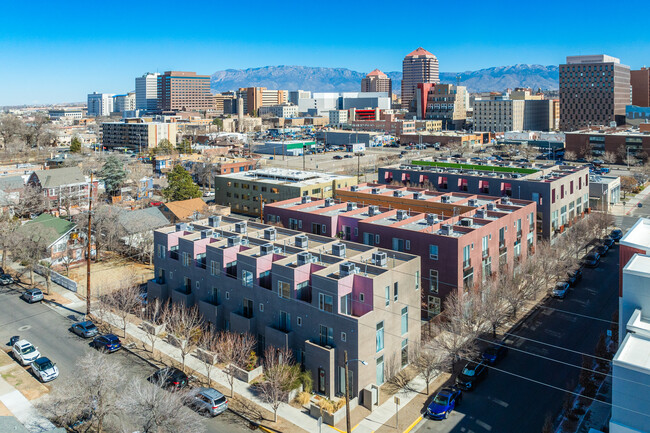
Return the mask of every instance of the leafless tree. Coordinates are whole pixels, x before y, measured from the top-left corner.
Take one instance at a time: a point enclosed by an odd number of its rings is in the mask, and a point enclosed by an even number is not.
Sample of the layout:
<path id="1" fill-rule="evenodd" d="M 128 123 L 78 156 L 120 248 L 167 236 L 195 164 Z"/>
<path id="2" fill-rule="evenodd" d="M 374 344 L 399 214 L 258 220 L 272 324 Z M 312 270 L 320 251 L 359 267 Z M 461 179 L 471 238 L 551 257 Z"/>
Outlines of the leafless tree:
<path id="1" fill-rule="evenodd" d="M 32 185 L 25 185 L 19 193 L 20 198 L 18 203 L 14 209 L 17 216 L 28 217 L 31 215 L 37 215 L 45 212 L 48 207 L 48 202 L 42 190 Z"/>
<path id="2" fill-rule="evenodd" d="M 133 380 L 122 392 L 122 398 L 118 401 L 118 405 L 124 413 L 128 414 L 128 419 L 124 421 L 126 425 L 125 431 L 138 431 L 142 433 L 198 433 L 205 432 L 204 424 L 200 416 L 185 406 L 188 396 L 182 392 L 169 392 L 159 386 L 140 380 Z"/>
<path id="3" fill-rule="evenodd" d="M 200 338 L 202 327 L 204 323 L 203 318 L 201 314 L 196 306 L 188 307 L 181 303 L 173 303 L 170 308 L 167 325 L 169 333 L 176 341 L 182 360 L 182 368 L 184 371 L 186 356 L 193 350 Z"/>
<path id="4" fill-rule="evenodd" d="M 277 348 L 270 346 L 265 350 L 264 363 L 264 380 L 257 386 L 263 401 L 270 405 L 274 415 L 274 422 L 277 422 L 277 412 L 283 401 L 287 400 L 291 385 L 295 382 L 297 373 L 296 369 L 292 368 L 294 361 L 292 352 L 287 348 Z"/>
<path id="5" fill-rule="evenodd" d="M 630 176 L 621 176 L 620 181 L 621 185 L 621 189 L 624 193 L 624 197 L 625 199 L 628 192 L 633 192 L 637 186 L 638 184 L 637 180 L 634 177 Z"/>
<path id="6" fill-rule="evenodd" d="M 103 302 L 106 302 L 110 312 L 114 315 L 118 325 L 123 331 L 123 335 L 126 339 L 126 329 L 129 323 L 128 316 L 136 313 L 141 304 L 139 294 L 139 288 L 135 280 L 135 276 L 131 274 L 122 279 L 119 283 L 120 288 L 103 296 Z"/>
<path id="7" fill-rule="evenodd" d="M 625 145 L 623 144 L 622 144 L 617 148 L 616 153 L 617 157 L 623 162 L 623 164 L 629 165 L 630 161 L 629 157 L 629 153 Z"/>
<path id="8" fill-rule="evenodd" d="M 500 289 L 500 292 L 502 299 L 507 306 L 511 317 L 516 317 L 520 309 L 525 303 L 527 298 L 522 279 L 520 273 L 512 274 L 505 272 L 501 272 L 497 277 L 497 283 Z"/>
<path id="9" fill-rule="evenodd" d="M 121 395 L 127 387 L 127 381 L 119 364 L 108 356 L 92 350 L 79 359 L 75 365 L 75 373 L 57 386 L 49 396 L 37 404 L 38 409 L 44 413 L 52 420 L 58 424 L 67 426 L 82 420 L 88 420 L 85 426 L 92 431 L 100 433 L 104 431 L 116 431 L 117 420 L 122 410 L 117 404 Z"/>
<path id="10" fill-rule="evenodd" d="M 6 270 L 6 261 L 8 252 L 15 244 L 16 229 L 21 225 L 18 220 L 10 215 L 8 212 L 0 213 L 0 247 L 2 251 L 2 268 Z"/>
<path id="11" fill-rule="evenodd" d="M 614 225 L 614 219 L 613 215 L 607 212 L 595 212 L 590 215 L 590 221 L 596 229 L 598 238 L 602 237 L 610 227 Z"/>
<path id="12" fill-rule="evenodd" d="M 91 221 L 93 234 L 92 241 L 94 245 L 96 262 L 101 260 L 101 251 L 107 250 L 110 251 L 118 251 L 122 244 L 121 240 L 126 234 L 120 223 L 117 223 L 118 214 L 122 211 L 118 208 L 100 203 L 93 211 L 93 216 Z M 78 214 L 74 219 L 77 225 L 78 230 L 82 233 L 87 233 L 88 223 L 88 214 Z"/>
<path id="13" fill-rule="evenodd" d="M 30 224 L 21 226 L 17 233 L 16 242 L 13 246 L 12 251 L 12 256 L 27 267 L 30 273 L 30 282 L 34 285 L 33 273 L 36 266 L 47 256 L 48 248 L 52 241 L 58 237 L 54 229 L 49 227 L 45 227 L 39 224 Z"/>
<path id="14" fill-rule="evenodd" d="M 488 327 L 491 329 L 493 337 L 496 338 L 496 333 L 498 328 L 505 323 L 507 316 L 506 308 L 504 300 L 500 292 L 500 288 L 497 283 L 499 280 L 498 275 L 494 278 L 487 279 L 482 285 L 481 290 L 482 303 L 480 305 L 480 310 Z M 524 265 L 530 261 L 531 260 L 527 260 Z"/>
<path id="15" fill-rule="evenodd" d="M 211 326 L 206 326 L 203 330 L 199 339 L 198 344 L 199 347 L 204 353 L 196 357 L 203 363 L 205 369 L 208 386 L 211 384 L 211 373 L 216 360 L 216 355 L 219 349 L 219 342 L 218 335 L 212 330 Z"/>
<path id="16" fill-rule="evenodd" d="M 12 114 L 4 114 L 0 116 L 0 137 L 2 140 L 2 148 L 6 150 L 9 146 L 20 133 L 22 126 L 22 122 L 19 118 Z"/>
<path id="17" fill-rule="evenodd" d="M 608 164 L 615 164 L 617 160 L 617 156 L 615 152 L 609 151 L 607 151 L 603 154 L 602 159 L 603 161 Z"/>
<path id="18" fill-rule="evenodd" d="M 234 394 L 234 380 L 236 376 L 236 368 L 245 369 L 256 344 L 256 340 L 251 334 L 239 334 L 225 331 L 221 331 L 217 336 L 216 344 L 219 361 L 225 364 L 224 372 L 226 376 L 231 389 L 231 398 Z"/>
<path id="19" fill-rule="evenodd" d="M 564 159 L 567 161 L 574 161 L 577 159 L 577 155 L 576 152 L 572 151 L 565 151 L 564 155 Z"/>
<path id="20" fill-rule="evenodd" d="M 143 318 L 150 326 L 145 329 L 145 336 L 150 343 L 152 355 L 154 352 L 155 344 L 161 337 L 160 332 L 157 331 L 158 327 L 163 333 L 168 321 L 169 307 L 157 298 L 154 299 L 149 301 L 143 313 Z"/>
<path id="21" fill-rule="evenodd" d="M 433 337 L 430 332 L 423 330 L 421 342 L 417 347 L 414 356 L 413 365 L 417 373 L 426 382 L 426 392 L 429 396 L 429 386 L 431 382 L 439 373 L 447 368 L 449 362 L 449 358 L 445 357 L 445 354 L 434 349 L 435 345 L 432 342 Z"/>

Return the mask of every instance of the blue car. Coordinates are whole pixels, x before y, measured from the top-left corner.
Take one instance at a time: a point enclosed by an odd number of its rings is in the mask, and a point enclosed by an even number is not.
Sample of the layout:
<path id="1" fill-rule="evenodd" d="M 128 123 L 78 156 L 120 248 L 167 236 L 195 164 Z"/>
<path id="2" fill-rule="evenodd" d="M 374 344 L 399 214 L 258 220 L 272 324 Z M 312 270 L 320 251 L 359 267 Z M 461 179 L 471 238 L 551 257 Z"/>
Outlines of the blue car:
<path id="1" fill-rule="evenodd" d="M 91 343 L 91 346 L 101 351 L 111 353 L 116 351 L 121 348 L 121 342 L 119 338 L 113 334 L 107 334 L 101 336 L 95 337 Z"/>
<path id="2" fill-rule="evenodd" d="M 446 387 L 437 393 L 427 408 L 427 415 L 433 419 L 446 419 L 449 415 L 450 412 L 454 410 L 456 406 L 460 404 L 462 400 L 462 392 L 459 388 L 453 387 Z"/>
<path id="3" fill-rule="evenodd" d="M 507 354 L 508 349 L 505 345 L 501 343 L 497 343 L 487 348 L 482 354 L 482 359 L 490 365 L 494 365 L 501 361 Z"/>

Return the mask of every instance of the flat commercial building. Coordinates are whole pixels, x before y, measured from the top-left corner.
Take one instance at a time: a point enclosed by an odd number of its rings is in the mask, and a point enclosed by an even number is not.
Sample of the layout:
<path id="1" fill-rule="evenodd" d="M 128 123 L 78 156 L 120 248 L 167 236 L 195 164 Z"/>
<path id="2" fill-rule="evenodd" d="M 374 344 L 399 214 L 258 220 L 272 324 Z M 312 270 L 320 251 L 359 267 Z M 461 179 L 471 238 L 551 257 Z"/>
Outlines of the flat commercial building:
<path id="1" fill-rule="evenodd" d="M 127 111 L 132 111 L 136 109 L 136 96 L 135 92 L 128 92 L 127 94 L 113 95 L 113 112 L 119 113 L 123 113 Z"/>
<path id="2" fill-rule="evenodd" d="M 593 125 L 608 125 L 612 122 L 619 124 L 624 123 L 625 107 L 630 104 L 630 67 L 621 64 L 619 59 L 605 55 L 590 55 L 586 56 L 570 56 L 566 58 L 566 63 L 559 66 L 560 104 L 560 129 L 564 131 L 571 131 L 584 128 Z"/>
<path id="3" fill-rule="evenodd" d="M 372 406 L 372 386 L 380 386 L 410 363 L 413 351 L 420 343 L 420 280 L 416 278 L 420 268 L 420 258 L 412 254 L 309 234 L 225 216 L 159 229 L 154 232 L 155 255 L 153 259 L 155 278 L 148 282 L 148 297 L 199 309 L 205 319 L 217 329 L 250 334 L 257 339 L 256 352 L 261 354 L 269 347 L 292 350 L 297 362 L 312 375 L 314 391 L 329 398 L 345 393 L 344 352 L 352 359 L 363 359 L 365 363 L 351 362 L 349 366 L 350 395 L 365 405 Z"/>
<path id="4" fill-rule="evenodd" d="M 401 104 L 402 108 L 410 109 L 411 105 L 411 101 L 415 98 L 418 83 L 439 83 L 439 67 L 438 60 L 435 55 L 420 47 L 404 57 L 403 64 L 403 73 L 401 85 Z"/>
<path id="5" fill-rule="evenodd" d="M 215 202 L 220 205 L 230 206 L 233 212 L 257 216 L 260 216 L 260 203 L 268 204 L 292 198 L 307 196 L 321 196 L 325 198 L 332 197 L 333 193 L 336 188 L 351 186 L 357 183 L 356 176 L 350 176 L 275 168 L 248 171 L 244 173 L 215 176 Z"/>
<path id="6" fill-rule="evenodd" d="M 385 114 L 381 114 L 380 119 L 374 120 L 348 120 L 348 124 L 352 129 L 362 131 L 375 131 L 382 132 L 396 136 L 413 133 L 415 132 L 415 121 L 413 120 L 398 119 L 395 114 Z"/>
<path id="7" fill-rule="evenodd" d="M 514 131 L 520 131 L 524 129 L 524 118 L 525 100 L 498 99 L 499 100 L 475 100 L 473 113 L 474 125 L 473 129 L 476 131 L 501 132 Z"/>
<path id="8" fill-rule="evenodd" d="M 159 73 L 147 73 L 142 76 L 135 78 L 135 100 L 136 109 L 141 110 L 153 111 L 157 109 L 158 89 L 158 81 Z"/>
<path id="9" fill-rule="evenodd" d="M 533 168 L 525 168 L 517 166 L 485 166 L 429 161 L 412 161 L 411 163 L 378 168 L 379 183 L 388 184 L 396 182 L 404 185 L 419 186 L 430 184 L 438 191 L 447 193 L 458 192 L 498 196 L 537 202 L 537 226 L 538 235 L 546 239 L 553 239 L 556 234 L 562 232 L 585 213 L 589 211 L 589 171 L 587 166 L 541 166 Z"/>
<path id="10" fill-rule="evenodd" d="M 360 131 L 338 130 L 326 130 L 324 131 L 318 131 L 316 136 L 326 144 L 331 145 L 347 145 L 351 143 L 362 143 L 369 147 L 374 147 L 383 146 L 386 142 L 390 141 L 390 136 L 380 132 Z"/>
<path id="11" fill-rule="evenodd" d="M 52 120 L 69 119 L 81 119 L 83 116 L 83 109 L 69 109 L 63 108 L 65 109 L 56 109 L 48 110 L 48 115 Z"/>
<path id="12" fill-rule="evenodd" d="M 346 110 L 332 110 L 330 111 L 329 112 L 329 124 L 332 125 L 337 126 L 341 126 L 342 124 L 346 124 L 348 120 L 348 111 Z"/>
<path id="13" fill-rule="evenodd" d="M 311 200 L 305 198 L 288 200 L 265 206 L 265 221 L 314 234 L 326 235 L 382 248 L 419 255 L 421 260 L 422 305 L 426 305 L 421 316 L 425 320 L 438 314 L 445 297 L 452 293 L 460 295 L 472 289 L 480 282 L 507 268 L 512 272 L 515 264 L 526 259 L 536 246 L 535 225 L 536 204 L 528 201 L 459 193 L 445 194 L 417 188 L 396 187 L 376 184 L 362 184 L 337 190 L 337 201 L 331 199 Z"/>
<path id="14" fill-rule="evenodd" d="M 244 112 L 251 115 L 258 115 L 261 107 L 267 107 L 280 105 L 288 102 L 288 92 L 285 90 L 270 90 L 264 87 L 249 87 L 247 88 L 240 88 L 237 92 L 237 97 L 243 99 L 244 108 Z"/>
<path id="15" fill-rule="evenodd" d="M 468 109 L 467 102 L 468 100 L 466 87 L 449 84 L 418 83 L 416 91 L 416 111 L 418 119 L 432 119 L 442 121 L 442 127 L 446 130 L 464 129 Z"/>
<path id="16" fill-rule="evenodd" d="M 260 107 L 258 111 L 260 116 L 269 114 L 276 117 L 283 118 L 290 118 L 298 116 L 298 106 L 292 104 L 286 103 L 281 103 L 283 104 L 267 106 Z"/>
<path id="17" fill-rule="evenodd" d="M 110 116 L 110 113 L 113 112 L 113 94 L 105 93 L 101 93 L 93 92 L 92 94 L 88 94 L 87 101 L 87 116 L 91 117 L 96 116 Z"/>
<path id="18" fill-rule="evenodd" d="M 391 108 L 391 99 L 388 93 L 382 92 L 343 92 L 341 93 L 313 93 L 310 98 L 300 98 L 298 104 L 300 113 L 308 113 L 312 115 L 320 115 L 333 110 L 366 109 L 379 109 L 386 110 Z"/>
<path id="19" fill-rule="evenodd" d="M 632 105 L 642 107 L 650 107 L 650 69 L 644 67 L 639 70 L 634 70 L 630 72 L 632 91 Z"/>
<path id="20" fill-rule="evenodd" d="M 168 71 L 158 77 L 157 98 L 157 109 L 164 111 L 203 111 L 213 109 L 213 97 L 210 91 L 210 75 L 197 75 L 196 72 L 172 71 Z"/>
<path id="21" fill-rule="evenodd" d="M 611 206 L 619 203 L 621 198 L 621 192 L 620 177 L 616 176 L 592 175 L 590 178 L 589 188 L 590 200 L 590 207 L 596 210 L 607 212 L 611 212 Z"/>
<path id="22" fill-rule="evenodd" d="M 132 123 L 130 122 L 106 122 L 101 124 L 102 140 L 102 145 L 106 148 L 126 148 L 137 151 L 145 150 L 157 147 L 161 140 L 169 140 L 173 147 L 177 144 L 177 123 L 145 122 Z"/>
<path id="23" fill-rule="evenodd" d="M 490 140 L 492 134 L 486 133 L 464 133 L 453 131 L 434 131 L 436 130 L 428 132 L 425 131 L 412 134 L 404 134 L 400 136 L 400 140 L 402 143 L 431 144 L 437 144 L 441 146 L 460 145 L 461 147 L 470 148 L 484 144 L 487 144 Z"/>
<path id="24" fill-rule="evenodd" d="M 389 96 L 392 95 L 392 83 L 390 78 L 380 70 L 376 69 L 366 75 L 361 81 L 361 92 L 386 92 Z"/>
<path id="25" fill-rule="evenodd" d="M 637 156 L 645 158 L 650 154 L 650 135 L 644 133 L 638 130 L 629 128 L 604 128 L 600 129 L 587 129 L 566 133 L 566 151 L 571 151 L 576 153 L 580 157 L 586 157 L 591 156 L 601 160 L 606 151 L 615 155 L 618 163 L 627 163 L 626 159 L 630 158 L 630 162 Z"/>

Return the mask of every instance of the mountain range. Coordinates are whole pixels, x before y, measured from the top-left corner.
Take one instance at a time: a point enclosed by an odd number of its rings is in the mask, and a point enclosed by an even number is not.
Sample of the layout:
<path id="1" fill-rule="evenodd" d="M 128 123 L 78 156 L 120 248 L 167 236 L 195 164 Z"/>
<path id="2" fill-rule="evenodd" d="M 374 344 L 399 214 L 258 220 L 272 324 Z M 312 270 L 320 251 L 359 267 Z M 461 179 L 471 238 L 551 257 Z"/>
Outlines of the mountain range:
<path id="1" fill-rule="evenodd" d="M 309 90 L 316 92 L 328 92 L 359 91 L 361 79 L 365 76 L 365 73 L 343 68 L 339 68 L 279 65 L 244 69 L 229 69 L 215 72 L 211 77 L 211 91 L 218 92 L 237 89 L 241 87 L 265 87 L 270 89 Z M 516 64 L 517 65 L 492 67 L 474 71 L 454 72 L 440 72 L 440 82 L 456 84 L 457 77 L 461 85 L 466 86 L 470 92 L 501 91 L 507 88 L 524 87 L 548 89 L 557 89 L 559 74 L 557 65 L 544 66 L 540 65 Z M 393 92 L 400 93 L 402 72 L 385 72 L 392 80 Z"/>

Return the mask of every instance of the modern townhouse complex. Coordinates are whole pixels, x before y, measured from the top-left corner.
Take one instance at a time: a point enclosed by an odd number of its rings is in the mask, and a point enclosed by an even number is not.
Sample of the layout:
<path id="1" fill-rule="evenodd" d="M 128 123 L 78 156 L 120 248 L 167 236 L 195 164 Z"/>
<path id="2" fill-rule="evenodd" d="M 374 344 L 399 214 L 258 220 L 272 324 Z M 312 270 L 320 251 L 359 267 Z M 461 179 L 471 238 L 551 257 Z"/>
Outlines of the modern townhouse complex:
<path id="1" fill-rule="evenodd" d="M 199 308 L 205 319 L 219 329 L 251 334 L 257 338 L 259 354 L 268 346 L 292 348 L 298 362 L 313 375 L 314 390 L 329 397 L 344 394 L 344 350 L 351 359 L 360 359 L 366 363 L 349 363 L 351 395 L 371 398 L 371 386 L 379 386 L 387 380 L 387 371 L 398 371 L 410 362 L 410 352 L 420 344 L 420 258 L 414 255 L 380 248 L 227 217 L 211 217 L 206 220 L 159 229 L 154 232 L 155 251 L 154 264 L 156 278 L 148 283 L 148 296 Z"/>
<path id="2" fill-rule="evenodd" d="M 533 201 L 537 203 L 537 235 L 550 240 L 557 233 L 562 232 L 578 218 L 589 211 L 589 172 L 587 166 L 564 166 L 550 165 L 521 167 L 517 166 L 488 166 L 429 161 L 413 161 L 409 164 L 402 164 L 378 168 L 379 183 L 386 184 L 396 183 L 415 186 L 430 185 L 437 191 L 446 193 L 459 192 L 507 197 L 517 199 Z"/>
<path id="3" fill-rule="evenodd" d="M 535 225 L 536 203 L 528 201 L 459 193 L 444 194 L 417 188 L 396 187 L 368 184 L 337 190 L 337 197 L 346 200 L 344 192 L 351 195 L 351 201 L 337 201 L 333 199 L 313 200 L 309 197 L 287 200 L 265 206 L 265 220 L 270 223 L 319 235 L 336 236 L 342 239 L 392 250 L 387 259 L 392 261 L 392 255 L 404 252 L 421 256 L 422 311 L 421 316 L 424 320 L 433 317 L 441 311 L 442 300 L 452 292 L 462 293 L 472 288 L 480 281 L 506 268 L 512 271 L 515 263 L 526 258 L 536 247 Z"/>

